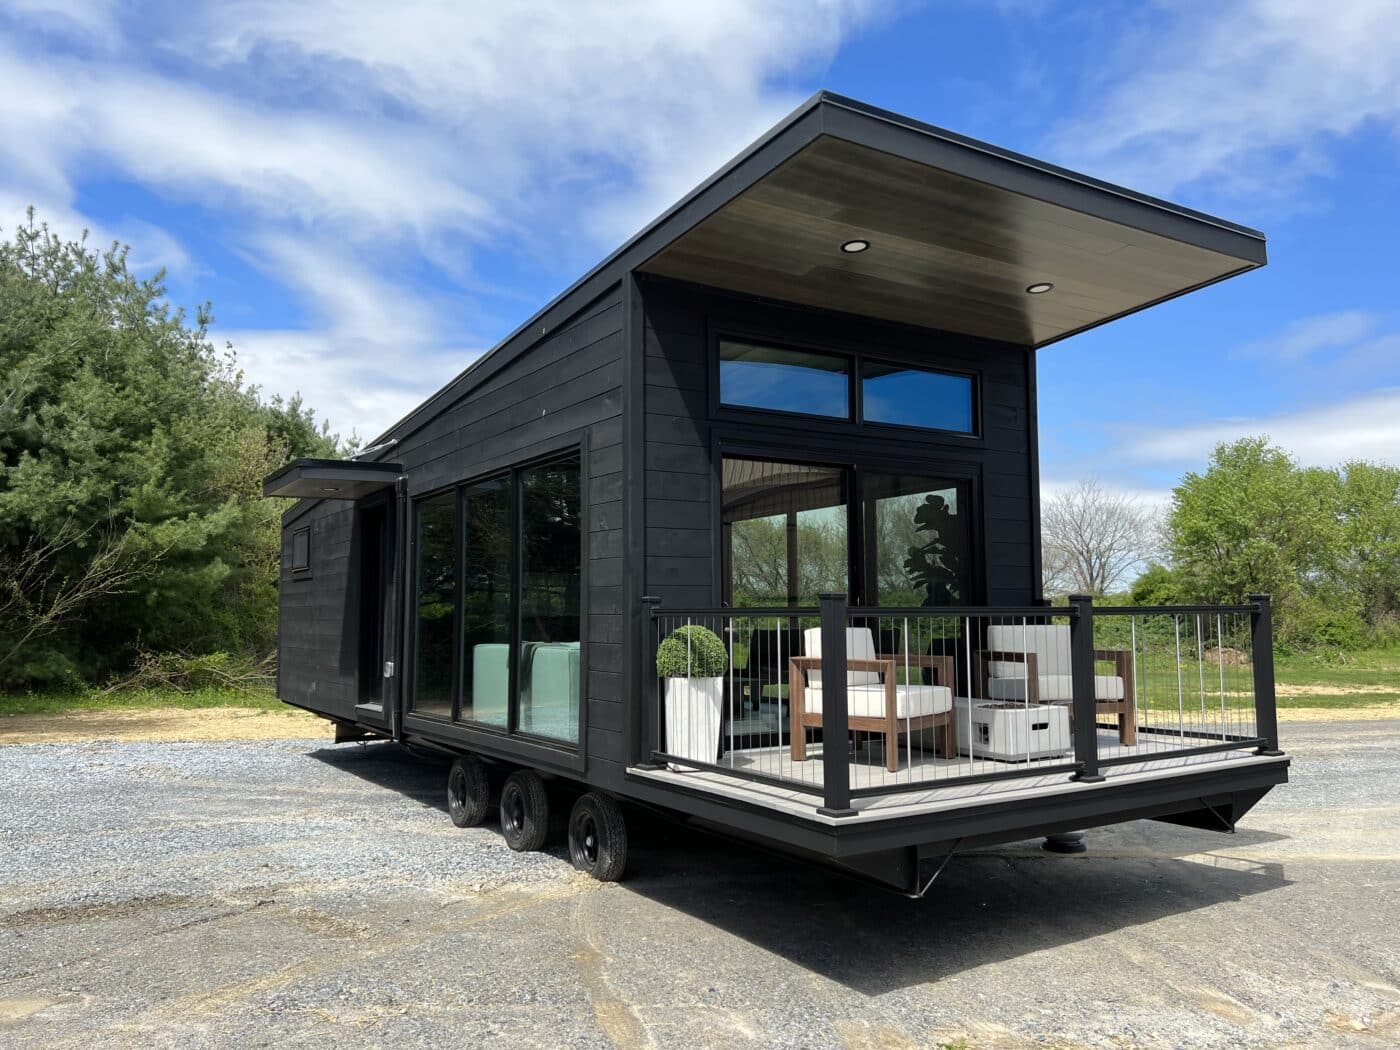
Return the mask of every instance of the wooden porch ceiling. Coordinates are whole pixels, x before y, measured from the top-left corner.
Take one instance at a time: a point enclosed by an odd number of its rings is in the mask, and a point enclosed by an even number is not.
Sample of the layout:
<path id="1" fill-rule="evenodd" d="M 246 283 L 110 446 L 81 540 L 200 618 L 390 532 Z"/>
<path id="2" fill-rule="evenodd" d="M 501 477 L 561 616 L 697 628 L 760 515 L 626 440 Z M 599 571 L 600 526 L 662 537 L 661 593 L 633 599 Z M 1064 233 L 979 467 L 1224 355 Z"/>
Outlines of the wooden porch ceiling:
<path id="1" fill-rule="evenodd" d="M 818 137 L 678 237 L 639 267 L 643 271 L 736 291 L 1036 347 L 1220 279 L 1262 265 L 1262 240 L 1253 259 L 1228 254 L 1070 208 L 827 134 Z M 856 255 L 841 251 L 842 244 L 853 239 L 869 240 L 869 249 Z M 1052 282 L 1053 291 L 1033 296 L 1025 288 L 1037 282 Z"/>

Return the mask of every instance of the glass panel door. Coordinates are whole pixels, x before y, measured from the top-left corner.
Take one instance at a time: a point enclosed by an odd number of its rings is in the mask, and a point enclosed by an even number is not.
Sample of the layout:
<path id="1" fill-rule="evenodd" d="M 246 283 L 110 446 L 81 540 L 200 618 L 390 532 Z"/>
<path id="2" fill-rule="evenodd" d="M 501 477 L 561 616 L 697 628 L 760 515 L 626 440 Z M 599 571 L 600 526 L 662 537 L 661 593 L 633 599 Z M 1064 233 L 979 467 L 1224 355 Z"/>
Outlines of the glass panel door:
<path id="1" fill-rule="evenodd" d="M 465 534 L 462 633 L 463 694 L 459 715 L 463 719 L 506 728 L 509 708 L 512 537 L 510 509 L 511 478 L 502 477 L 466 488 L 463 499 Z"/>
<path id="2" fill-rule="evenodd" d="M 725 601 L 736 607 L 815 606 L 822 592 L 848 592 L 850 559 L 849 532 L 849 477 L 845 468 L 768 460 L 726 457 L 723 462 L 722 523 L 725 564 Z"/>
<path id="3" fill-rule="evenodd" d="M 458 566 L 457 557 L 457 495 L 454 491 L 422 501 L 417 509 L 416 613 L 413 712 L 451 718 L 454 698 L 454 631 Z"/>
<path id="4" fill-rule="evenodd" d="M 968 605 L 972 600 L 972 573 L 969 489 L 968 482 L 913 475 L 870 472 L 863 476 L 863 522 L 866 534 L 865 548 L 866 604 L 893 607 Z"/>
<path id="5" fill-rule="evenodd" d="M 572 742 L 578 740 L 581 630 L 580 603 L 582 542 L 580 460 L 576 454 L 568 459 L 519 470 L 521 529 L 519 629 L 520 633 L 518 727 L 521 731 Z"/>

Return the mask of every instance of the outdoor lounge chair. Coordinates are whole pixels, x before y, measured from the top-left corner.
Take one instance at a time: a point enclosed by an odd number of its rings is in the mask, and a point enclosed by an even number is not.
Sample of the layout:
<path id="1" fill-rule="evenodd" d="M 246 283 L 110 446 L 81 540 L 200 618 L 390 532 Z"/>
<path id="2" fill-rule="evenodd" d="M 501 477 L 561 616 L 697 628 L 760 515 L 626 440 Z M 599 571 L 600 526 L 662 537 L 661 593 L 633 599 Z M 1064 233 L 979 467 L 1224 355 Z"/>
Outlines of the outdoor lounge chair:
<path id="1" fill-rule="evenodd" d="M 899 736 L 934 728 L 937 751 L 948 757 L 956 754 L 952 709 L 953 662 L 951 656 L 918 654 L 878 655 L 870 628 L 846 628 L 848 730 L 885 735 L 886 768 L 892 773 L 898 769 Z M 822 726 L 821 628 L 804 630 L 804 656 L 790 658 L 791 757 L 795 761 L 806 760 L 806 728 Z M 935 684 L 902 684 L 896 681 L 900 667 L 917 667 L 935 670 Z"/>
<path id="2" fill-rule="evenodd" d="M 1035 704 L 1071 704 L 1074 695 L 1071 668 L 1070 628 L 1065 625 L 1000 625 L 987 628 L 987 649 L 977 652 L 975 662 L 979 695 L 990 699 Z M 1137 733 L 1133 657 L 1127 650 L 1095 650 L 1094 659 L 1114 663 L 1114 675 L 1094 674 L 1096 716 L 1117 718 L 1120 742 L 1127 747 L 1136 744 Z"/>

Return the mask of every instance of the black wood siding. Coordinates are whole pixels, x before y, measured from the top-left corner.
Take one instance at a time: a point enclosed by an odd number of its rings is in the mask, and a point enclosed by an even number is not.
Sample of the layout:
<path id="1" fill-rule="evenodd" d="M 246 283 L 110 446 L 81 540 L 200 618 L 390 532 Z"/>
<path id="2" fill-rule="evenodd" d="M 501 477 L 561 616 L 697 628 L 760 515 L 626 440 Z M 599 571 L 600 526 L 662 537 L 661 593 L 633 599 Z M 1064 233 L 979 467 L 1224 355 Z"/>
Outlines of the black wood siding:
<path id="1" fill-rule="evenodd" d="M 325 501 L 292 511 L 283 520 L 281 565 L 279 579 L 279 635 L 278 694 L 284 700 L 332 715 L 353 719 L 358 693 L 358 583 L 351 569 L 356 563 L 354 504 L 344 501 Z M 292 573 L 292 536 L 302 528 L 310 528 L 310 572 Z"/>
<path id="2" fill-rule="evenodd" d="M 1037 593 L 1032 545 L 1034 508 L 1029 351 L 1025 348 L 781 304 L 751 300 L 654 277 L 641 282 L 644 320 L 645 592 L 662 598 L 664 607 L 711 606 L 720 600 L 717 558 L 716 449 L 720 446 L 786 444 L 842 462 L 857 458 L 881 461 L 914 472 L 958 464 L 975 475 L 981 519 L 974 529 L 982 563 L 983 600 L 989 604 L 1027 604 Z M 845 424 L 791 423 L 780 416 L 718 409 L 711 355 L 713 342 L 719 333 L 875 354 L 885 359 L 977 373 L 981 402 L 981 435 L 976 438 Z"/>

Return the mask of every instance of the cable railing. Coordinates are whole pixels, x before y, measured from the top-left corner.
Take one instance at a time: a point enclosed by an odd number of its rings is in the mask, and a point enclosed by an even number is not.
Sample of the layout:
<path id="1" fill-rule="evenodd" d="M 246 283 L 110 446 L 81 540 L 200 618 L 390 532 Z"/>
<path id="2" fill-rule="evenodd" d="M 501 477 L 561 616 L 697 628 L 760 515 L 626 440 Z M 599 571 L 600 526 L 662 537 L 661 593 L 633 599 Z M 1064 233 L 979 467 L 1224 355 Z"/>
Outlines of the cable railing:
<path id="1" fill-rule="evenodd" d="M 995 781 L 1022 782 L 1034 777 L 1098 782 L 1110 768 L 1218 760 L 1228 751 L 1277 752 L 1269 599 L 1254 595 L 1246 606 L 1098 607 L 1078 595 L 1062 606 L 923 608 L 851 607 L 842 595 L 823 595 L 817 607 L 666 609 L 648 598 L 653 690 L 643 711 L 650 761 L 677 770 L 709 770 L 818 797 L 826 814 L 848 814 L 856 798 Z"/>

